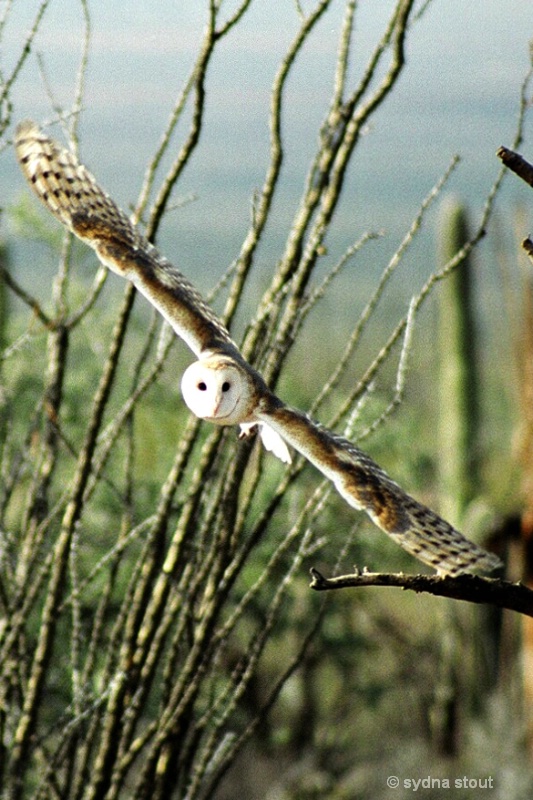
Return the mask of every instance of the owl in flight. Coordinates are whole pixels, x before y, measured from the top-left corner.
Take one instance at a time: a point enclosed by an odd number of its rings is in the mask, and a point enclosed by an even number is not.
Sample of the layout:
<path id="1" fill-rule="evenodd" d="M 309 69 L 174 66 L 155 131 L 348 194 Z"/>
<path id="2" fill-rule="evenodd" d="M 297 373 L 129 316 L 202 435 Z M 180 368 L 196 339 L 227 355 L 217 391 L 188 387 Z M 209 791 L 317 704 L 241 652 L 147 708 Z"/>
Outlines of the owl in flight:
<path id="1" fill-rule="evenodd" d="M 501 565 L 499 559 L 471 542 L 435 513 L 402 490 L 371 458 L 350 442 L 326 429 L 303 413 L 288 406 L 269 389 L 260 374 L 246 362 L 226 329 L 187 278 L 155 249 L 100 187 L 92 176 L 70 151 L 62 148 L 49 138 L 33 122 L 27 121 L 18 126 L 15 142 L 17 156 L 26 179 L 51 213 L 80 239 L 94 249 L 104 265 L 133 284 L 165 318 L 198 358 L 184 373 L 180 387 L 186 404 L 196 416 L 218 425 L 240 425 L 244 435 L 258 425 L 264 446 L 286 462 L 291 461 L 287 443 L 307 459 L 334 484 L 341 496 L 354 508 L 366 511 L 373 521 L 407 551 L 442 575 L 452 575 L 479 570 L 490 571 Z"/>

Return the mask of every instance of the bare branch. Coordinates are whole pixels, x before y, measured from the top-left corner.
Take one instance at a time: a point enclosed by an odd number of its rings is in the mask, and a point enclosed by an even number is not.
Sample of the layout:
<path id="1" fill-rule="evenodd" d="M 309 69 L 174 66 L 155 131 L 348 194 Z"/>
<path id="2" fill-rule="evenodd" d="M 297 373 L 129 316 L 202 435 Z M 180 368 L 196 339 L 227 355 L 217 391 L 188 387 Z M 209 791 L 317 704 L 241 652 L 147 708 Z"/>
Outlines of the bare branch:
<path id="1" fill-rule="evenodd" d="M 497 152 L 497 156 L 501 159 L 502 163 L 530 186 L 533 188 L 533 166 L 519 154 L 501 145 Z"/>
<path id="2" fill-rule="evenodd" d="M 314 672 L 331 666 L 342 689 L 355 633 L 362 639 L 359 616 L 308 592 L 301 568 L 318 553 L 334 565 L 339 548 L 344 562 L 358 522 L 349 509 L 331 503 L 332 483 L 306 475 L 302 456 L 285 468 L 266 455 L 254 437 L 238 442 L 236 430 L 210 427 L 185 413 L 178 395 L 181 359 L 168 356 L 176 338 L 154 317 L 131 326 L 134 290 L 127 289 L 107 352 L 99 352 L 110 320 L 103 302 L 96 306 L 107 273 L 100 267 L 82 301 L 71 304 L 70 291 L 79 291 L 72 267 L 80 251 L 42 226 L 31 243 L 46 241 L 59 256 L 59 270 L 47 299 L 7 275 L 7 288 L 34 312 L 36 320 L 25 312 L 2 328 L 2 420 L 0 426 L 0 699 L 6 800 L 59 798 L 161 800 L 174 795 L 194 800 L 215 796 L 221 779 L 251 736 L 276 748 L 278 712 L 268 714 L 276 702 L 296 745 L 287 758 L 321 744 L 306 691 L 323 678 Z M 226 323 L 253 317 L 245 335 L 245 351 L 273 385 L 311 315 L 373 234 L 348 234 L 353 244 L 329 261 L 327 240 L 355 149 L 374 114 L 389 97 L 403 68 L 406 35 L 431 1 L 394 0 L 361 66 L 356 19 L 358 0 L 343 0 L 344 11 L 330 0 L 295 0 L 289 10 L 294 28 L 278 65 L 266 110 L 270 132 L 263 182 L 253 197 L 251 219 L 237 257 L 221 275 L 211 296 L 227 293 L 224 312 Z M 389 263 L 384 263 L 345 348 L 331 363 L 328 382 L 313 391 L 338 426 L 350 432 L 387 366 L 388 395 L 383 410 L 364 422 L 370 432 L 385 421 L 402 400 L 412 337 L 422 303 L 482 237 L 502 176 L 495 182 L 474 237 L 443 269 L 430 275 L 394 320 L 385 319 L 383 338 L 372 343 L 366 372 L 345 398 L 335 396 L 364 336 L 376 321 L 388 291 L 437 194 L 455 166 L 456 161 L 427 196 Z M 204 0 L 206 21 L 190 63 L 168 103 L 168 118 L 147 167 L 133 218 L 142 220 L 151 239 L 173 207 L 172 195 L 195 153 L 208 118 L 208 74 L 223 44 L 253 7 L 251 0 Z M 255 288 L 265 285 L 265 271 L 256 259 L 273 224 L 274 199 L 284 180 L 291 116 L 285 106 L 289 83 L 323 32 L 330 52 L 331 87 L 319 126 L 308 134 L 315 143 L 283 245 L 260 298 Z M 390 585 L 507 607 L 533 617 L 529 589 L 501 581 L 359 574 L 328 579 L 313 571 L 313 589 L 324 590 L 364 585 Z M 79 60 L 70 112 L 62 109 L 46 51 L 41 61 L 45 94 L 55 124 L 61 122 L 76 147 L 91 43 L 90 2 L 80 0 Z M 33 29 L 20 38 L 25 60 L 48 3 L 39 1 Z M 6 18 L 18 5 L 7 0 L 0 12 L 0 37 L 9 33 Z M 2 116 L 11 117 L 12 92 L 3 82 Z M 329 12 L 338 30 L 336 52 L 330 51 Z M 369 625 L 377 621 L 367 605 L 362 611 Z M 341 630 L 338 648 L 325 644 Z M 524 86 L 520 126 L 528 103 Z M 322 633 L 319 626 L 326 606 L 329 615 Z M 295 370 L 295 392 L 303 384 Z M 29 216 L 18 214 L 26 229 Z"/>
<path id="3" fill-rule="evenodd" d="M 29 293 L 11 276 L 10 272 L 0 265 L 0 276 L 3 281 L 25 304 L 29 306 L 44 326 L 50 330 L 54 330 L 54 323 L 43 310 L 38 300 Z"/>
<path id="4" fill-rule="evenodd" d="M 442 577 L 431 575 L 408 575 L 401 573 L 381 573 L 357 572 L 353 574 L 329 578 L 324 577 L 317 569 L 311 568 L 312 580 L 310 586 L 313 590 L 322 591 L 369 586 L 397 587 L 419 593 L 424 592 L 438 596 L 456 599 L 478 604 L 490 604 L 529 616 L 533 616 L 533 591 L 520 583 L 512 583 L 508 581 L 465 574 L 457 577 Z"/>
<path id="5" fill-rule="evenodd" d="M 50 0 L 42 0 L 37 12 L 32 26 L 27 36 L 17 61 L 13 68 L 9 77 L 4 81 L 2 81 L 2 87 L 0 91 L 0 134 L 4 134 L 3 133 L 10 121 L 11 113 L 11 108 L 9 99 L 9 95 L 14 84 L 18 77 L 21 70 L 31 51 L 34 40 L 45 12 L 49 4 Z M 8 10 L 6 6 L 5 15 L 2 21 L 2 27 L 5 22 Z"/>

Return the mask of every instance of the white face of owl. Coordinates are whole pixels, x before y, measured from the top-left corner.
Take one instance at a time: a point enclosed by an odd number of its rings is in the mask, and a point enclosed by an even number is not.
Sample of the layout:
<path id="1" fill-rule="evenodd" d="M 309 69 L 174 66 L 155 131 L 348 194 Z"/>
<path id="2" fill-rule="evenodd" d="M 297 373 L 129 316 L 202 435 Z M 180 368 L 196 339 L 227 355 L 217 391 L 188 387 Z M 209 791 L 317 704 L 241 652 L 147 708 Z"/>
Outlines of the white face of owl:
<path id="1" fill-rule="evenodd" d="M 213 357 L 195 362 L 186 369 L 183 375 L 181 383 L 181 389 L 184 400 L 190 410 L 198 417 L 220 425 L 234 425 L 243 422 L 248 418 L 250 403 L 250 388 L 241 371 L 233 364 L 221 358 Z"/>

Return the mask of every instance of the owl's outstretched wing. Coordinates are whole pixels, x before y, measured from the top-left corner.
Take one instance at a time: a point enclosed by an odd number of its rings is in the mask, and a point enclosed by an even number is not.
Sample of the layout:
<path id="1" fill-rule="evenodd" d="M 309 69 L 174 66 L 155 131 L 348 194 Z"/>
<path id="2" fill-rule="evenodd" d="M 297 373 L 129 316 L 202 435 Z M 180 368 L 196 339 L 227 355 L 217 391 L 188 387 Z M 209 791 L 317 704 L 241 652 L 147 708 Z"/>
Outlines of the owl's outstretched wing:
<path id="1" fill-rule="evenodd" d="M 180 271 L 157 251 L 131 222 L 127 216 L 99 186 L 89 171 L 81 164 L 73 153 L 59 145 L 43 133 L 33 121 L 25 121 L 18 126 L 15 141 L 16 153 L 24 175 L 39 198 L 53 215 L 80 239 L 95 250 L 101 262 L 114 272 L 131 281 L 142 294 L 150 301 L 197 356 L 210 351 L 223 352 L 239 358 L 238 351 L 225 327 L 205 302 L 197 290 Z"/>
<path id="2" fill-rule="evenodd" d="M 347 440 L 332 433 L 302 413 L 286 406 L 271 406 L 267 412 L 258 413 L 259 418 L 268 424 L 293 447 L 303 455 L 334 484 L 341 496 L 354 508 L 366 511 L 376 525 L 389 535 L 405 550 L 441 574 L 454 576 L 465 572 L 490 571 L 502 565 L 499 559 L 470 541 L 433 511 L 410 496 L 397 484 L 366 454 Z"/>
<path id="3" fill-rule="evenodd" d="M 468 540 L 431 510 L 408 495 L 369 457 L 348 441 L 331 433 L 305 415 L 286 406 L 269 392 L 262 378 L 244 361 L 228 332 L 191 283 L 148 242 L 72 153 L 53 142 L 32 122 L 24 122 L 18 128 L 15 142 L 17 155 L 25 176 L 39 198 L 53 215 L 79 238 L 94 249 L 103 264 L 135 285 L 158 310 L 196 355 L 204 359 L 213 354 L 223 354 L 233 359 L 249 379 L 258 399 L 257 412 L 241 422 L 262 423 L 261 430 L 266 446 L 284 460 L 291 460 L 287 450 L 276 436 L 286 441 L 302 454 L 335 485 L 341 495 L 352 507 L 365 510 L 377 525 L 414 556 L 443 574 L 453 575 L 478 570 L 489 571 L 499 566 L 499 560 Z"/>

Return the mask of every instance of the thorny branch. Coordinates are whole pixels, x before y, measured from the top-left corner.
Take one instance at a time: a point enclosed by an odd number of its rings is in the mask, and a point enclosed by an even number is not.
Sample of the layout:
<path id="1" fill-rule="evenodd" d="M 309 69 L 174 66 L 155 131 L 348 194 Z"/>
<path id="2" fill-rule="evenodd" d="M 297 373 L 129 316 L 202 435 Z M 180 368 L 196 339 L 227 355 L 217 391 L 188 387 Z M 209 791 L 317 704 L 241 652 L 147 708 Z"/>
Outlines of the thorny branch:
<path id="1" fill-rule="evenodd" d="M 442 577 L 431 575 L 408 575 L 401 573 L 373 573 L 365 571 L 328 578 L 323 576 L 318 570 L 312 567 L 310 587 L 317 591 L 324 591 L 372 586 L 389 587 L 397 587 L 419 593 L 424 592 L 437 596 L 446 597 L 478 604 L 490 604 L 529 616 L 533 616 L 533 591 L 521 583 L 514 583 L 500 579 L 495 579 L 466 574 L 455 577 Z"/>
<path id="2" fill-rule="evenodd" d="M 496 153 L 506 167 L 512 171 L 525 182 L 533 188 L 533 166 L 519 154 L 503 146 L 502 145 Z M 528 236 L 522 242 L 522 247 L 528 256 L 533 260 L 533 240 Z"/>
<path id="3" fill-rule="evenodd" d="M 32 310 L 29 330 L 2 344 L 2 392 L 24 401 L 18 414 L 0 425 L 0 605 L 4 613 L 0 629 L 0 776 L 7 800 L 63 798 L 70 800 L 158 800 L 174 795 L 199 800 L 210 797 L 254 732 L 261 732 L 288 679 L 304 668 L 325 607 L 314 605 L 300 579 L 305 560 L 325 546 L 331 486 L 325 480 L 308 488 L 301 457 L 285 470 L 274 464 L 250 440 L 238 442 L 234 430 L 207 430 L 196 418 L 185 418 L 179 402 L 172 340 L 152 322 L 139 334 L 131 324 L 135 291 L 126 289 L 109 344 L 102 347 L 108 325 L 97 304 L 106 274 L 100 269 L 84 301 L 75 303 L 70 269 L 78 252 L 64 239 L 50 307 L 2 266 L 3 285 Z M 418 17 L 412 0 L 399 0 L 358 77 L 349 68 L 356 41 L 356 0 L 346 0 L 329 101 L 283 252 L 244 337 L 244 351 L 274 385 L 304 323 L 337 278 L 376 234 L 362 234 L 314 287 L 312 280 L 326 250 L 325 243 L 353 154 L 364 127 L 391 94 L 404 67 L 405 38 Z M 225 3 L 206 0 L 206 23 L 190 72 L 175 89 L 166 126 L 148 165 L 133 216 L 145 220 L 148 237 L 154 239 L 185 169 L 195 155 L 206 119 L 208 74 L 221 42 L 235 31 L 253 2 L 241 0 L 224 16 Z M 295 30 L 272 83 L 269 113 L 270 147 L 263 181 L 240 252 L 223 280 L 229 281 L 224 316 L 229 325 L 242 306 L 282 178 L 287 87 L 295 66 L 332 8 L 331 0 L 295 3 Z M 375 424 L 380 424 L 401 400 L 414 320 L 424 300 L 482 236 L 500 180 L 493 185 L 477 234 L 444 270 L 429 277 L 344 403 L 333 398 L 363 332 L 449 172 L 430 194 L 382 276 L 314 407 L 331 400 L 334 425 L 352 417 L 390 353 L 400 351 L 392 400 Z M 75 141 L 91 45 L 90 4 L 81 0 L 80 62 L 71 110 L 59 108 L 48 73 L 42 76 L 54 115 L 71 123 L 70 135 Z M 0 86 L 1 125 L 11 124 L 11 91 L 32 48 L 49 2 L 41 2 L 9 77 Z M 475 579 L 448 588 L 449 596 L 472 589 L 496 603 L 499 596 L 494 582 Z M 445 593 L 440 579 L 375 576 L 412 589 Z M 338 588 L 346 577 L 327 579 L 315 573 L 316 589 Z M 522 586 L 506 585 L 518 610 L 527 605 Z M 6 4 L 0 24 L 0 37 L 17 4 Z M 25 364 L 20 377 L 12 367 L 15 357 Z M 355 576 L 358 585 L 371 585 L 368 576 Z"/>

